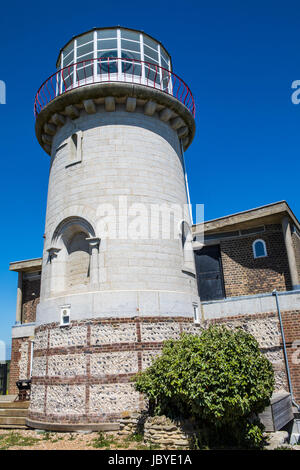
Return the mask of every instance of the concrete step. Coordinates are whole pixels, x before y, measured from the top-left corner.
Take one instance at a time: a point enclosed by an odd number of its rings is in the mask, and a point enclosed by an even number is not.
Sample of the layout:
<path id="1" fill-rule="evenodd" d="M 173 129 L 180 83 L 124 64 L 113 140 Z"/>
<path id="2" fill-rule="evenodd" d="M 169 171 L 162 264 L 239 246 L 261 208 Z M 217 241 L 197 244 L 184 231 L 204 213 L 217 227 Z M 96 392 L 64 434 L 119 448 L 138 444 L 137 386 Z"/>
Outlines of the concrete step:
<path id="1" fill-rule="evenodd" d="M 29 405 L 30 405 L 30 401 L 26 400 L 28 401 L 4 402 L 0 402 L 0 409 L 28 409 Z"/>
<path id="2" fill-rule="evenodd" d="M 24 417 L 7 417 L 4 416 L 0 417 L 0 427 L 3 425 L 20 425 L 25 426 L 25 422 L 26 418 Z"/>
<path id="3" fill-rule="evenodd" d="M 18 409 L 14 409 L 10 408 L 6 409 L 1 409 L 1 406 L 0 408 L 0 417 L 4 417 L 2 416 L 9 417 L 26 417 L 28 413 L 28 409 L 21 409 L 23 408 Z"/>
<path id="4" fill-rule="evenodd" d="M 10 401 L 8 402 L 13 402 L 17 396 L 18 395 L 0 395 L 0 405 L 3 401 L 5 402 Z"/>

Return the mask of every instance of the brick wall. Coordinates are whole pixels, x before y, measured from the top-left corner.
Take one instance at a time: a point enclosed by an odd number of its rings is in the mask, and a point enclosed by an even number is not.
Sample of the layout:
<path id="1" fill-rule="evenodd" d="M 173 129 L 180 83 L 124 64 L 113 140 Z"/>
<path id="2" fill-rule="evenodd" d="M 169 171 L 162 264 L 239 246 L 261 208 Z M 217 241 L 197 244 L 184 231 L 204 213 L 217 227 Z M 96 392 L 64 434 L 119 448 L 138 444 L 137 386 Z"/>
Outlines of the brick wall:
<path id="1" fill-rule="evenodd" d="M 221 240 L 220 244 L 224 277 L 225 291 L 227 297 L 246 295 L 252 295 L 261 293 L 270 292 L 275 288 L 280 291 L 291 290 L 291 284 L 287 257 L 281 225 L 267 225 L 266 231 L 255 235 L 227 240 Z M 261 239 L 265 240 L 268 257 L 254 259 L 252 247 L 252 243 L 257 239 Z"/>
<path id="2" fill-rule="evenodd" d="M 22 287 L 23 291 L 22 302 L 22 323 L 28 323 L 35 322 L 36 316 L 36 308 L 39 302 L 40 298 L 40 286 L 41 282 L 40 278 L 36 278 L 32 279 L 28 278 L 24 278 Z"/>
<path id="3" fill-rule="evenodd" d="M 284 329 L 290 371 L 292 384 L 293 388 L 293 392 L 297 403 L 300 403 L 300 310 L 297 311 L 285 312 L 282 313 L 282 317 Z"/>

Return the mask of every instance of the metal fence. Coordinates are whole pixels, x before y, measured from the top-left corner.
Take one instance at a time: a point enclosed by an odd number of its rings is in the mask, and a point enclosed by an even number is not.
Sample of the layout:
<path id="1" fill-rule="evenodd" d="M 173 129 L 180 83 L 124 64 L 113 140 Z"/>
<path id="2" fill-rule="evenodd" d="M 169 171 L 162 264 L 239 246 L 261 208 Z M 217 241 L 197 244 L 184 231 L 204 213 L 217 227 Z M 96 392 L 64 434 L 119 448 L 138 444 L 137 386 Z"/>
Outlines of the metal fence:
<path id="1" fill-rule="evenodd" d="M 154 88 L 173 96 L 188 108 L 194 117 L 195 115 L 195 105 L 193 96 L 189 88 L 182 79 L 169 70 L 152 63 L 129 58 L 101 57 L 102 58 L 91 59 L 72 64 L 59 70 L 48 78 L 41 86 L 36 95 L 34 105 L 34 112 L 35 116 L 50 102 L 56 97 L 76 88 L 97 83 L 114 82 L 120 82 L 140 84 L 149 87 Z"/>

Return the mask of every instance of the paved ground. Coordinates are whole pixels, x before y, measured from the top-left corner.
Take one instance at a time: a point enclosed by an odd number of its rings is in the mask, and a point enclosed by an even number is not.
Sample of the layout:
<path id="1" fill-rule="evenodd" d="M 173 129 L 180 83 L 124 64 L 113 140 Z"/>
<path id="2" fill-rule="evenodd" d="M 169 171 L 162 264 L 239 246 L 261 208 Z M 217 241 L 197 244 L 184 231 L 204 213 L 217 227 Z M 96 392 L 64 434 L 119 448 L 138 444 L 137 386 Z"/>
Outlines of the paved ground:
<path id="1" fill-rule="evenodd" d="M 117 433 L 99 433 L 95 432 L 89 433 L 65 433 L 43 432 L 32 430 L 8 430 L 0 429 L 0 450 L 77 450 L 83 450 L 128 449 L 146 450 L 150 448 L 142 441 L 140 435 L 135 438 L 120 439 Z"/>
<path id="2" fill-rule="evenodd" d="M 144 443 L 141 436 L 125 438 L 120 438 L 117 432 L 113 433 L 101 433 L 96 432 L 88 433 L 66 433 L 44 432 L 33 430 L 8 430 L 0 429 L 0 451 L 3 450 L 105 450 L 109 449 L 114 450 L 142 450 L 169 449 L 166 447 L 151 447 Z M 300 445 L 292 446 L 278 442 L 279 448 L 283 449 L 300 450 Z M 269 446 L 271 451 L 278 446 Z"/>

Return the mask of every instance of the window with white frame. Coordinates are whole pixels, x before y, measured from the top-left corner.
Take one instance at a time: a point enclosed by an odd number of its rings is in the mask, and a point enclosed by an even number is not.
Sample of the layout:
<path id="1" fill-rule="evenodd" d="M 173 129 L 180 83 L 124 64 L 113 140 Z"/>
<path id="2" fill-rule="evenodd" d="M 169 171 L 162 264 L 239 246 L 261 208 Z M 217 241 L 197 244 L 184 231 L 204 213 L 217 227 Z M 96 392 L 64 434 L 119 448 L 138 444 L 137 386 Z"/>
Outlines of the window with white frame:
<path id="1" fill-rule="evenodd" d="M 258 258 L 266 257 L 267 256 L 267 252 L 266 245 L 265 241 L 261 239 L 258 239 L 253 242 L 252 247 L 253 251 L 253 255 L 255 259 Z"/>

